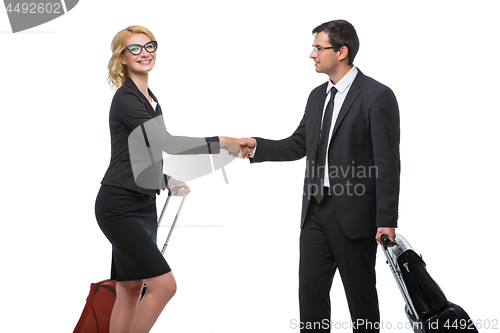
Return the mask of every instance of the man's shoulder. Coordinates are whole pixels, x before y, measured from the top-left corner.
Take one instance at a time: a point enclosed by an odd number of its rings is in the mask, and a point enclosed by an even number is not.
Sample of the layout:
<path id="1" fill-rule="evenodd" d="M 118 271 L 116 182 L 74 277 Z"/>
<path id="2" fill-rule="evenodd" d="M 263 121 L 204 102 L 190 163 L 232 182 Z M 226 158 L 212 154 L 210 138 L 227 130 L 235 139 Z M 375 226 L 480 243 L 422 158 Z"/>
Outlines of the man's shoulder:
<path id="1" fill-rule="evenodd" d="M 316 87 L 311 91 L 311 95 L 322 94 L 324 94 L 326 97 L 326 92 L 328 84 L 328 81 Z"/>
<path id="2" fill-rule="evenodd" d="M 368 76 L 364 75 L 362 77 L 362 81 L 357 83 L 361 92 L 362 98 L 372 101 L 383 100 L 396 100 L 396 97 L 392 89 L 386 85 Z"/>
<path id="3" fill-rule="evenodd" d="M 364 73 L 359 72 L 358 75 L 362 75 L 361 76 L 362 83 L 361 81 L 360 83 L 362 86 L 375 91 L 382 91 L 387 90 L 392 91 L 391 88 L 377 80 L 376 80 L 369 76 L 362 74 Z M 357 77 L 354 81 L 356 82 Z"/>

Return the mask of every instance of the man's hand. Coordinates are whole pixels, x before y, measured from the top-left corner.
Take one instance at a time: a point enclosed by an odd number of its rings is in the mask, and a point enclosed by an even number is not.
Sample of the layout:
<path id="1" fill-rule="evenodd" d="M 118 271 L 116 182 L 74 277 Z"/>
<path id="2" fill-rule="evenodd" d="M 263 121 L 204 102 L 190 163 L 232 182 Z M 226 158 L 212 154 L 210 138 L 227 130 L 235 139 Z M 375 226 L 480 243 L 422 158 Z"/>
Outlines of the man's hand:
<path id="1" fill-rule="evenodd" d="M 394 228 L 386 227 L 378 227 L 377 230 L 376 238 L 377 244 L 382 244 L 381 236 L 384 234 L 388 235 L 389 239 L 389 240 L 394 241 L 396 236 L 395 230 Z M 388 244 L 387 247 L 391 247 L 394 245 Z"/>
<path id="2" fill-rule="evenodd" d="M 240 138 L 240 143 L 239 143 L 242 148 L 242 157 L 244 158 L 248 158 L 253 152 L 256 146 L 256 139 L 252 138 Z"/>
<path id="3" fill-rule="evenodd" d="M 228 137 L 221 137 L 223 136 L 219 137 L 220 143 L 220 147 L 228 151 L 229 155 L 234 156 L 232 157 L 244 158 L 249 156 L 250 154 L 247 147 L 239 145 L 241 144 L 241 143 L 239 139 Z"/>

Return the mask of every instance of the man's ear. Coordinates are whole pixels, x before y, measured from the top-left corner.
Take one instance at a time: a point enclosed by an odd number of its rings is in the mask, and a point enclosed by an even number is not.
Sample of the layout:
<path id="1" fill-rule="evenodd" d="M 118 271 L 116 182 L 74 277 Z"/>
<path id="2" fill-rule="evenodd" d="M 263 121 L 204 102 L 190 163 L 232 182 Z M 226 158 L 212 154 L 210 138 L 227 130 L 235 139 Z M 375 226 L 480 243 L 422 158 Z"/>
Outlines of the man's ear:
<path id="1" fill-rule="evenodd" d="M 348 52 L 349 52 L 347 47 L 346 46 L 342 46 L 339 50 L 340 54 L 339 56 L 339 60 L 343 60 L 343 59 L 347 58 L 348 54 Z"/>

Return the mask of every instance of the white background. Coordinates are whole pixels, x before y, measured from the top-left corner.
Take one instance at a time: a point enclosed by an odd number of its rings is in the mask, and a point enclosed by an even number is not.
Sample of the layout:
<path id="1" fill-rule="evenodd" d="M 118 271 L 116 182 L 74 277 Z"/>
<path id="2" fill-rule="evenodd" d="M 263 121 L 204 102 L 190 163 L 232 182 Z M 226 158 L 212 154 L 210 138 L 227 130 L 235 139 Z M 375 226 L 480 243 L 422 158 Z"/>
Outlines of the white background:
<path id="1" fill-rule="evenodd" d="M 53 21 L 18 34 L 11 34 L 6 11 L 0 11 L 1 68 L 0 93 L 2 115 L 1 144 L 1 267 L 2 303 L 0 330 L 12 332 L 72 332 L 83 308 L 90 284 L 108 277 L 111 247 L 94 220 L 94 200 L 110 158 L 108 112 L 113 92 L 106 82 L 111 40 L 117 31 L 135 23 L 150 28 L 159 42 L 157 65 L 150 77 L 150 86 L 162 105 L 170 133 L 197 136 L 259 136 L 278 140 L 291 134 L 300 121 L 309 92 L 328 78 L 315 72 L 310 55 L 313 27 L 333 19 L 345 18 L 355 25 L 362 45 L 354 63 L 367 75 L 391 87 L 399 100 L 401 120 L 401 159 L 400 232 L 424 258 L 432 275 L 450 300 L 462 306 L 475 321 L 497 321 L 496 329 L 480 329 L 484 332 L 499 331 L 498 241 L 499 227 L 499 116 L 498 5 L 496 1 L 422 1 L 411 4 L 400 1 L 250 1 L 108 1 L 82 0 L 71 12 Z M 252 332 L 296 332 L 289 323 L 298 319 L 298 244 L 302 184 L 305 161 L 253 165 L 238 159 L 225 167 L 230 183 L 225 185 L 220 171 L 189 183 L 193 193 L 188 197 L 166 255 L 178 282 L 178 291 L 151 332 L 241 333 Z M 380 250 L 377 268 L 381 316 L 386 325 L 382 332 L 412 332 L 394 327 L 405 322 L 403 301 Z M 333 322 L 345 326 L 349 318 L 342 286 L 337 275 L 332 290 Z M 162 242 L 170 224 L 168 216 L 158 238 Z"/>

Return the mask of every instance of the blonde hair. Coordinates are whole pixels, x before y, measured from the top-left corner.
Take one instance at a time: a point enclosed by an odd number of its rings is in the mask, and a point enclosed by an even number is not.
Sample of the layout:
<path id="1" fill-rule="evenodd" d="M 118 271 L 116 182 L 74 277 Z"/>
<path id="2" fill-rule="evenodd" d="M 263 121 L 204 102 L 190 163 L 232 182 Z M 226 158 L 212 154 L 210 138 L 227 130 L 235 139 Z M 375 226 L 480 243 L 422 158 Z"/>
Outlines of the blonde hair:
<path id="1" fill-rule="evenodd" d="M 108 83 L 113 86 L 117 89 L 121 87 L 125 81 L 128 76 L 128 69 L 121 63 L 120 58 L 126 47 L 125 42 L 131 35 L 143 33 L 151 40 L 154 41 L 156 40 L 154 36 L 150 30 L 141 26 L 131 26 L 118 32 L 114 37 L 111 44 L 112 55 L 110 59 L 108 65 Z"/>

